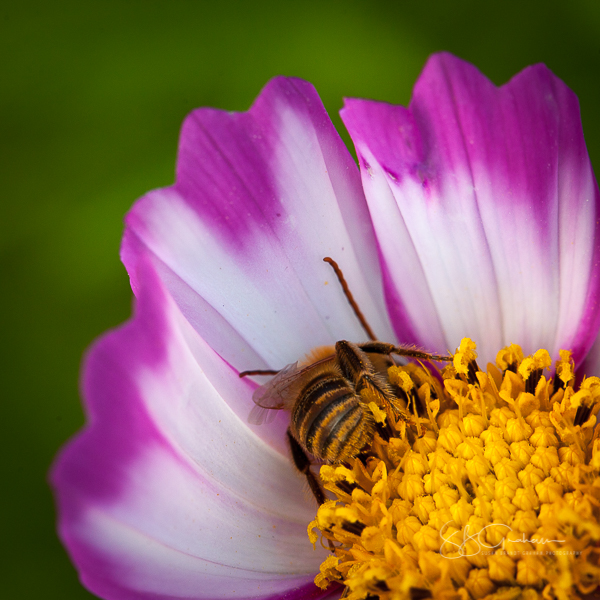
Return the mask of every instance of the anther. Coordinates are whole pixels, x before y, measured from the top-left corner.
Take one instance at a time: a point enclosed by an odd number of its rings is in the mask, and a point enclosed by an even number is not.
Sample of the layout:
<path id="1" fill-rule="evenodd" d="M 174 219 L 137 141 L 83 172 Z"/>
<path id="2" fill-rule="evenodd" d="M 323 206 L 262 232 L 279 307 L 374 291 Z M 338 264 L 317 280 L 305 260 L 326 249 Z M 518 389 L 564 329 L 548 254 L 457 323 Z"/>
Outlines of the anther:
<path id="1" fill-rule="evenodd" d="M 385 424 L 379 423 L 381 422 L 376 422 L 376 429 L 378 434 L 384 441 L 388 442 L 395 432 L 392 430 L 391 426 L 387 418 Z"/>
<path id="2" fill-rule="evenodd" d="M 535 394 L 536 387 L 540 380 L 542 375 L 543 369 L 534 369 L 530 374 L 525 383 L 525 393 Z"/>
<path id="3" fill-rule="evenodd" d="M 469 496 L 474 497 L 475 496 L 473 483 L 471 481 L 469 477 L 467 476 L 463 482 L 463 486 L 465 490 Z"/>
<path id="4" fill-rule="evenodd" d="M 566 389 L 566 384 L 559 376 L 556 372 L 553 378 L 553 392 L 555 393 L 559 391 L 561 389 Z"/>
<path id="5" fill-rule="evenodd" d="M 480 370 L 475 360 L 473 360 L 468 363 L 468 373 L 467 378 L 469 383 L 473 385 L 477 383 L 477 380 L 476 373 Z"/>
<path id="6" fill-rule="evenodd" d="M 425 416 L 427 411 L 421 402 L 416 389 L 413 387 L 410 391 L 410 398 L 408 406 L 409 410 L 414 414 L 416 414 L 421 417 Z"/>
<path id="7" fill-rule="evenodd" d="M 389 592 L 390 590 L 389 586 L 387 584 L 384 580 L 379 580 L 373 585 L 381 591 L 385 592 Z"/>
<path id="8" fill-rule="evenodd" d="M 592 411 L 592 406 L 589 407 L 584 405 L 580 405 L 577 409 L 576 414 L 574 420 L 574 425 L 583 425 L 588 419 Z"/>
<path id="9" fill-rule="evenodd" d="M 358 485 L 344 480 L 342 480 L 338 482 L 337 481 L 336 485 L 341 491 L 347 493 L 345 494 L 351 495 L 351 494 L 353 490 L 358 488 Z"/>
<path id="10" fill-rule="evenodd" d="M 401 400 L 405 402 L 404 403 L 410 410 L 410 405 L 409 407 L 410 402 L 409 398 L 407 394 L 402 387 L 396 384 L 392 384 L 392 393 Z"/>
<path id="11" fill-rule="evenodd" d="M 431 591 L 425 588 L 421 588 L 411 587 L 409 590 L 410 600 L 423 600 L 432 597 Z"/>
<path id="12" fill-rule="evenodd" d="M 368 460 L 373 456 L 374 456 L 370 449 L 365 449 L 358 454 L 356 458 L 365 466 L 366 466 Z M 352 464 L 351 466 L 349 463 L 344 464 L 350 469 L 352 469 Z"/>
<path id="13" fill-rule="evenodd" d="M 366 526 L 359 521 L 353 522 L 346 521 L 342 521 L 341 528 L 349 533 L 359 536 L 365 528 Z"/>

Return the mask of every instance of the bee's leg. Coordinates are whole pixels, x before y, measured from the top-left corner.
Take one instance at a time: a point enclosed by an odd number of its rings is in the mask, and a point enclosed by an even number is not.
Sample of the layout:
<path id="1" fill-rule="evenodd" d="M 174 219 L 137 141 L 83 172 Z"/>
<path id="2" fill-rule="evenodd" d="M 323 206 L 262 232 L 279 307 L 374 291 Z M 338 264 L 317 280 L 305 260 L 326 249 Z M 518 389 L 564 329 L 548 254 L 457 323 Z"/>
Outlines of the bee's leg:
<path id="1" fill-rule="evenodd" d="M 262 375 L 276 375 L 281 371 L 273 370 L 260 369 L 256 370 L 250 370 L 239 372 L 239 377 L 242 378 L 249 376 Z"/>
<path id="2" fill-rule="evenodd" d="M 361 390 L 368 389 L 372 391 L 378 399 L 378 403 L 381 407 L 389 410 L 398 418 L 405 420 L 407 415 L 403 407 L 398 402 L 396 398 L 393 394 L 389 383 L 381 380 L 381 376 L 374 374 L 362 374 L 356 382 L 355 389 L 360 398 Z"/>
<path id="3" fill-rule="evenodd" d="M 323 489 L 320 482 L 310 469 L 311 463 L 309 458 L 303 449 L 288 429 L 287 434 L 292 454 L 292 458 L 297 469 L 306 476 L 309 486 L 319 505 L 323 504 L 326 499 Z"/>
<path id="4" fill-rule="evenodd" d="M 310 469 L 311 463 L 309 458 L 303 449 L 288 429 L 287 434 L 291 450 L 294 463 L 297 469 L 306 476 L 309 486 L 319 505 L 321 505 L 325 502 L 326 498 L 324 491 L 320 482 L 315 476 Z M 331 539 L 327 539 L 331 553 L 335 551 L 335 547 Z"/>
<path id="5" fill-rule="evenodd" d="M 365 352 L 376 354 L 395 354 L 417 359 L 439 361 L 452 361 L 453 357 L 449 355 L 440 355 L 427 353 L 411 347 L 396 346 L 388 343 L 376 341 L 362 343 L 357 346 Z"/>

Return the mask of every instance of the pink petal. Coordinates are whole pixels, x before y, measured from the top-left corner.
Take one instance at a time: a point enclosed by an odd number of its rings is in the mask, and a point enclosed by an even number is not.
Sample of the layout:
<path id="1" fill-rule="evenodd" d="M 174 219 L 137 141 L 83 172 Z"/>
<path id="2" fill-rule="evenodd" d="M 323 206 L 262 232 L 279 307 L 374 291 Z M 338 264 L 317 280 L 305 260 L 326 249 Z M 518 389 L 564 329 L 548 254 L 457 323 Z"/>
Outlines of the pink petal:
<path id="1" fill-rule="evenodd" d="M 363 311 L 380 338 L 390 339 L 392 330 L 385 310 L 376 245 L 356 166 L 332 125 L 313 87 L 302 80 L 277 78 L 267 86 L 247 113 L 231 113 L 209 109 L 195 110 L 184 123 L 181 137 L 176 186 L 147 194 L 127 216 L 127 230 L 122 253 L 135 290 L 137 257 L 150 252 L 164 282 L 190 323 L 216 351 L 237 369 L 279 368 L 298 359 L 314 347 L 344 339 L 362 341 L 366 338 L 329 266 L 321 260 L 328 255 L 338 261 Z"/>
<path id="2" fill-rule="evenodd" d="M 570 347 L 579 361 L 592 344 L 600 323 L 596 299 L 598 295 L 599 242 L 597 216 L 599 194 L 584 143 L 577 100 L 574 94 L 543 65 L 532 66 L 498 89 L 473 66 L 445 53 L 431 57 L 416 85 L 409 108 L 362 100 L 348 100 L 342 113 L 359 155 L 364 186 L 383 256 L 387 299 L 398 337 L 438 351 L 455 347 L 462 336 L 469 335 L 477 341 L 482 361 L 493 360 L 497 349 L 511 342 L 520 343 L 527 353 L 544 346 L 555 355 L 560 347 Z"/>
<path id="3" fill-rule="evenodd" d="M 106 598 L 216 598 L 321 597 L 311 582 L 326 552 L 312 550 L 305 528 L 314 516 L 316 506 L 302 477 L 295 471 L 278 445 L 283 422 L 252 430 L 247 424 L 252 384 L 242 379 L 206 344 L 186 320 L 151 267 L 139 262 L 136 318 L 97 342 L 86 360 L 83 385 L 89 415 L 87 428 L 65 448 L 53 469 L 52 481 L 57 493 L 60 517 L 59 530 L 87 587 Z"/>

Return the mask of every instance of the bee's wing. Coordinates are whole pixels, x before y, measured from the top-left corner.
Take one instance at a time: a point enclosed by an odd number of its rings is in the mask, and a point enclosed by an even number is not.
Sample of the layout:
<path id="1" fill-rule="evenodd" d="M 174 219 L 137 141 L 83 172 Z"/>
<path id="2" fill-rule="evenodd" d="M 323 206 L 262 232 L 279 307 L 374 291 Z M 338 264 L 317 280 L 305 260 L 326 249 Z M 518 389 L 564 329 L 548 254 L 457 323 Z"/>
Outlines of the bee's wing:
<path id="1" fill-rule="evenodd" d="M 248 423 L 255 425 L 260 425 L 272 422 L 277 414 L 276 409 L 270 409 L 262 406 L 256 405 L 251 409 L 248 419 Z"/>
<path id="2" fill-rule="evenodd" d="M 259 407 L 270 409 L 281 409 L 285 407 L 285 402 L 289 396 L 289 391 L 301 370 L 298 369 L 298 361 L 285 367 L 280 371 L 268 382 L 255 390 L 252 397 L 255 404 Z"/>
<path id="3" fill-rule="evenodd" d="M 332 360 L 333 356 L 329 356 L 316 362 L 304 367 L 298 368 L 298 361 L 288 365 L 281 370 L 268 382 L 255 390 L 252 397 L 255 405 L 251 411 L 248 419 L 249 423 L 258 425 L 271 422 L 276 416 L 276 410 L 280 410 L 284 408 L 290 408 L 294 401 L 298 390 L 295 386 L 296 382 L 305 375 L 307 371 L 311 370 L 315 365 Z"/>
<path id="4" fill-rule="evenodd" d="M 304 371 L 298 368 L 298 361 L 285 367 L 280 371 L 268 382 L 255 390 L 252 397 L 255 404 L 249 415 L 248 422 L 257 425 L 272 422 L 277 414 L 276 411 L 286 407 L 286 402 L 292 397 L 293 393 L 292 387 L 298 376 Z"/>

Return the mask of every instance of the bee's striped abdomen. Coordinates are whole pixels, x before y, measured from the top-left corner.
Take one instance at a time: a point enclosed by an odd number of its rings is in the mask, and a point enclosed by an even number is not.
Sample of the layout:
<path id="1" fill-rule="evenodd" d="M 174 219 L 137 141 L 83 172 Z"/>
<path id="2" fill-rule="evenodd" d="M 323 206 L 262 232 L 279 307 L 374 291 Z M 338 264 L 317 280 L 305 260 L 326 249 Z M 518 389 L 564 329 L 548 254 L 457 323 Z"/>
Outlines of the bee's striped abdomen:
<path id="1" fill-rule="evenodd" d="M 363 408 L 354 390 L 348 381 L 335 372 L 322 372 L 310 381 L 301 392 L 292 411 L 291 428 L 294 435 L 307 450 L 317 458 L 330 462 L 339 462 L 358 454 L 368 439 L 371 423 Z"/>

